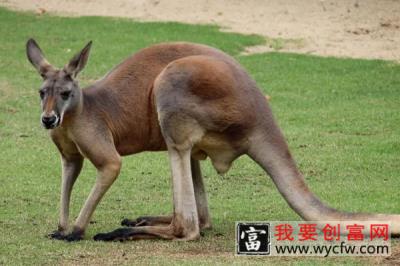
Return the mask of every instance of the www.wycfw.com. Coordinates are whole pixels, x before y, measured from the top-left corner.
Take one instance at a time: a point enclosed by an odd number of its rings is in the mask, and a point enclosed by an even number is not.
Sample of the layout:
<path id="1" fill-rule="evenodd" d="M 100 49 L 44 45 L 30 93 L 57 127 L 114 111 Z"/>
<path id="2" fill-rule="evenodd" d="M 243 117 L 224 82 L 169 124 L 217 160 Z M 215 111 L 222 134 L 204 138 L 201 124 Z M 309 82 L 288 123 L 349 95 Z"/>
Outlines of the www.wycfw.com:
<path id="1" fill-rule="evenodd" d="M 387 245 L 350 245 L 345 242 L 341 242 L 340 244 L 334 245 L 316 245 L 312 246 L 302 245 L 278 245 L 274 246 L 275 251 L 277 255 L 298 255 L 321 256 L 327 257 L 329 256 L 352 255 L 360 256 L 371 255 L 384 255 L 390 256 L 390 247 Z"/>

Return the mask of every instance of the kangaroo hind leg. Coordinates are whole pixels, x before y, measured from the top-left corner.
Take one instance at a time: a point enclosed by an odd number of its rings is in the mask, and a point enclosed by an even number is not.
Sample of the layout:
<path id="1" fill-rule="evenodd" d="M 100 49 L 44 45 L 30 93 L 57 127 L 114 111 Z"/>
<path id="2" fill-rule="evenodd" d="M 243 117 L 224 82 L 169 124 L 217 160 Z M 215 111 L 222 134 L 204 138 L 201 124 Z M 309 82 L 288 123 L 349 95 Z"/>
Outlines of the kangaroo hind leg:
<path id="1" fill-rule="evenodd" d="M 209 212 L 207 197 L 205 188 L 202 174 L 199 161 L 192 158 L 191 161 L 191 166 L 193 182 L 195 197 L 198 215 L 200 229 L 209 229 L 212 227 L 211 222 L 211 218 Z"/>
<path id="2" fill-rule="evenodd" d="M 121 225 L 124 226 L 132 227 L 139 226 L 148 226 L 157 225 L 170 224 L 172 220 L 172 216 L 170 215 L 166 215 L 164 216 L 141 216 L 135 219 L 124 219 L 121 221 Z"/>

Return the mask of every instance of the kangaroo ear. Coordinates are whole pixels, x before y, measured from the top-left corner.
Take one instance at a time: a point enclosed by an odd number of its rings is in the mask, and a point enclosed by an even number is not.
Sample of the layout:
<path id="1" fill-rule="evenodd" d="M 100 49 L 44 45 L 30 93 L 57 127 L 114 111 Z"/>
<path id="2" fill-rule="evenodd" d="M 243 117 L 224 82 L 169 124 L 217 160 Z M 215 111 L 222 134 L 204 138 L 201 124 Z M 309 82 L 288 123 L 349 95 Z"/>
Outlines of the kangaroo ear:
<path id="1" fill-rule="evenodd" d="M 54 67 L 45 59 L 42 52 L 40 48 L 34 39 L 29 39 L 26 45 L 26 49 L 27 57 L 31 63 L 38 71 L 40 75 L 44 78 L 46 78 L 46 76 L 49 72 L 54 71 Z"/>
<path id="2" fill-rule="evenodd" d="M 76 54 L 64 68 L 64 71 L 68 74 L 75 78 L 80 71 L 84 68 L 88 60 L 90 49 L 92 44 L 91 40 L 80 52 Z"/>

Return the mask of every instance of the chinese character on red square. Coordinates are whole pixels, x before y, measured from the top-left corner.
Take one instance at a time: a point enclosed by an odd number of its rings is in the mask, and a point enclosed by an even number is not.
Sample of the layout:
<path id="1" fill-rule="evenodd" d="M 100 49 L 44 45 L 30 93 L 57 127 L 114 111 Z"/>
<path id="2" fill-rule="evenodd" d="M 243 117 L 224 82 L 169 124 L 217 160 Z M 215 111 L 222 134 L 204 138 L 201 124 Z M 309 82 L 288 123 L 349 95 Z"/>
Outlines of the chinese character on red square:
<path id="1" fill-rule="evenodd" d="M 289 224 L 278 224 L 280 225 L 276 225 L 275 228 L 276 233 L 274 234 L 276 238 L 276 240 L 280 240 L 281 241 L 286 240 L 293 241 L 294 239 L 294 237 L 292 235 L 293 231 L 293 227 Z"/>
<path id="2" fill-rule="evenodd" d="M 364 240 L 364 235 L 363 233 L 364 225 L 352 224 L 354 225 L 347 225 L 346 228 L 348 231 L 347 239 L 350 241 L 353 240 L 360 241 Z"/>
<path id="3" fill-rule="evenodd" d="M 340 224 L 333 225 L 327 224 L 323 227 L 322 231 L 324 235 L 324 239 L 325 241 L 329 241 L 336 240 L 336 241 L 340 240 Z"/>
<path id="4" fill-rule="evenodd" d="M 383 238 L 383 240 L 387 241 L 389 236 L 388 229 L 388 224 L 371 224 L 370 227 L 370 239 L 372 240 L 376 238 Z"/>
<path id="5" fill-rule="evenodd" d="M 316 224 L 299 224 L 300 228 L 299 233 L 299 239 L 300 241 L 311 240 L 317 240 Z"/>

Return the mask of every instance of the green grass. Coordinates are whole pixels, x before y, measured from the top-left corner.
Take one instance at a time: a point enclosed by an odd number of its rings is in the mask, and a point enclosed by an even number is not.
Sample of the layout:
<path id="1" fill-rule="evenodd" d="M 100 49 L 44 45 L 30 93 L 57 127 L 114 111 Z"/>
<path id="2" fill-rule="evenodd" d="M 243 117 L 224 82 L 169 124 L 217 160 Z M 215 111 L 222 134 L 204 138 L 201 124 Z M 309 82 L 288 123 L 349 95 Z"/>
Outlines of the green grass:
<path id="1" fill-rule="evenodd" d="M 60 67 L 89 40 L 94 41 L 91 58 L 81 78 L 83 84 L 100 77 L 124 58 L 141 48 L 157 42 L 181 40 L 209 44 L 235 56 L 251 73 L 265 93 L 272 95 L 271 106 L 287 138 L 292 151 L 311 188 L 319 197 L 333 206 L 344 210 L 400 213 L 398 190 L 400 186 L 400 66 L 389 62 L 327 58 L 275 53 L 247 56 L 238 56 L 245 46 L 263 44 L 264 38 L 219 32 L 216 26 L 193 26 L 174 23 L 137 23 L 129 20 L 91 17 L 81 18 L 63 18 L 0 10 L 0 219 L 0 264 L 14 265 L 25 264 L 158 264 L 162 263 L 205 264 L 210 263 L 237 264 L 248 263 L 269 264 L 284 263 L 305 265 L 314 264 L 356 264 L 375 263 L 377 259 L 343 258 L 320 259 L 316 258 L 239 258 L 234 256 L 234 222 L 241 220 L 299 220 L 298 216 L 288 207 L 270 180 L 258 166 L 246 157 L 240 158 L 225 177 L 218 176 L 208 161 L 202 164 L 207 187 L 214 228 L 197 242 L 142 241 L 123 243 L 97 243 L 90 239 L 96 233 L 115 229 L 122 218 L 153 214 L 169 214 L 172 207 L 170 175 L 166 153 L 144 153 L 124 158 L 122 173 L 97 209 L 84 241 L 73 243 L 47 240 L 44 235 L 57 228 L 60 167 L 58 152 L 39 123 L 40 112 L 38 90 L 41 80 L 25 57 L 25 43 L 29 37 L 34 37 L 41 45 L 49 61 Z M 73 192 L 71 219 L 76 217 L 94 182 L 95 169 L 87 162 Z"/>

